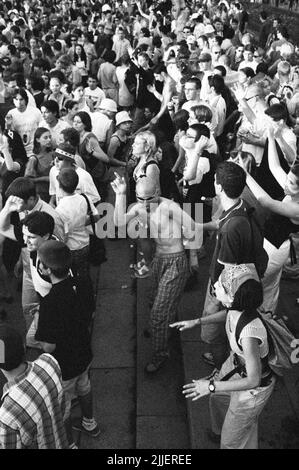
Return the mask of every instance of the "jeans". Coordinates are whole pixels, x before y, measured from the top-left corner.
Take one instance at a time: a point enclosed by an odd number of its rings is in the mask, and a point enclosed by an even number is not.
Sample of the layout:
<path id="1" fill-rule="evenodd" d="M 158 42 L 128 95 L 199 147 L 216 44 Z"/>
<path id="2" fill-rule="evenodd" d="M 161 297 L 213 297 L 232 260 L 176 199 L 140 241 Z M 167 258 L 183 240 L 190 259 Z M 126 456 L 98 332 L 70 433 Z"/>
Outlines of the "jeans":
<path id="1" fill-rule="evenodd" d="M 262 411 L 273 391 L 275 384 L 275 378 L 273 375 L 268 386 L 247 390 L 232 392 L 222 392 L 211 394 L 209 402 L 212 430 L 216 434 L 221 436 L 221 449 L 258 449 L 258 419 Z M 215 380 L 219 379 L 235 368 L 233 361 L 233 352 L 225 362 L 222 367 L 218 377 L 216 375 Z M 231 377 L 230 381 L 236 380 L 241 378 L 238 373 Z"/>

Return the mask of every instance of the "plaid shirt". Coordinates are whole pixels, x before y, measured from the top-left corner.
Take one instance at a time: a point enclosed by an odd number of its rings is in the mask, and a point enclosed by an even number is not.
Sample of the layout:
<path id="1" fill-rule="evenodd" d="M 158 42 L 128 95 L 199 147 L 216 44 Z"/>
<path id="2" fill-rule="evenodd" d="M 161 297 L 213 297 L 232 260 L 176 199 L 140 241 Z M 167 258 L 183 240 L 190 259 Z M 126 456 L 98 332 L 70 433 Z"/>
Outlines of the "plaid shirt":
<path id="1" fill-rule="evenodd" d="M 61 381 L 61 372 L 57 362 L 50 354 L 42 354 L 36 361 L 29 363 L 24 373 L 5 384 L 2 398 L 3 402 L 0 411 L 0 447 L 4 449 L 19 449 L 26 448 L 37 449 L 63 449 L 68 447 L 63 418 L 65 409 L 64 396 Z"/>

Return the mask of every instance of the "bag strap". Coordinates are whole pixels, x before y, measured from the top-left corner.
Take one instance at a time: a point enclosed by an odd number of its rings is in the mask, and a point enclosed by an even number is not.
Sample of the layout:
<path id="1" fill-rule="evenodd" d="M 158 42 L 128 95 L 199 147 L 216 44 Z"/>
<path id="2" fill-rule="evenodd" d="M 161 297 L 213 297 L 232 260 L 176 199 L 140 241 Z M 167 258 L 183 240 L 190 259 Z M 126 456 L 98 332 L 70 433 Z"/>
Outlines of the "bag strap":
<path id="1" fill-rule="evenodd" d="M 81 193 L 81 197 L 82 195 L 85 200 L 86 200 L 87 206 L 87 215 L 89 215 L 92 227 L 93 232 L 96 237 L 95 224 L 95 220 L 92 212 L 90 203 L 89 199 L 85 194 Z"/>

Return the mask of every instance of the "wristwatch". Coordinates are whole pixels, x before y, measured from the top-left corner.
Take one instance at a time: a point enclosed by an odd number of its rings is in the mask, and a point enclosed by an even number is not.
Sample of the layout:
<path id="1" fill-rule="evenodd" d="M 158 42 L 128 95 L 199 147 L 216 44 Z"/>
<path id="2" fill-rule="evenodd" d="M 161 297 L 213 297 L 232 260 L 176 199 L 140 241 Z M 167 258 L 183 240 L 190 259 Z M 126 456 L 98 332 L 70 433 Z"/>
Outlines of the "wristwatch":
<path id="1" fill-rule="evenodd" d="M 214 379 L 211 379 L 209 382 L 209 386 L 208 386 L 210 393 L 215 393 L 216 389 L 214 382 Z"/>

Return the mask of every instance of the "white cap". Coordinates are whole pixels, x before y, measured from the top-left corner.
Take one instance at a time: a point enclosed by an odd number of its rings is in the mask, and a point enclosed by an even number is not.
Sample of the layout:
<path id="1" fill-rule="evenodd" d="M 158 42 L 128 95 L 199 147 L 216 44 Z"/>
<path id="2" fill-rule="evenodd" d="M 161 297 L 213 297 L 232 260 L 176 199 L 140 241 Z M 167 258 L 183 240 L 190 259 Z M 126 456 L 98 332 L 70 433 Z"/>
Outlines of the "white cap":
<path id="1" fill-rule="evenodd" d="M 215 32 L 215 31 L 212 25 L 211 24 L 207 24 L 205 27 L 205 33 L 204 31 L 205 36 L 207 34 L 211 34 Z"/>
<path id="2" fill-rule="evenodd" d="M 122 111 L 117 113 L 115 118 L 116 120 L 116 127 L 125 122 L 133 122 L 133 121 L 127 111 Z"/>
<path id="3" fill-rule="evenodd" d="M 111 11 L 111 7 L 107 4 L 104 4 L 102 7 L 102 12 L 106 12 Z"/>
<path id="4" fill-rule="evenodd" d="M 100 109 L 117 113 L 117 105 L 115 101 L 111 99 L 107 98 L 104 98 L 101 102 L 99 108 Z"/>

